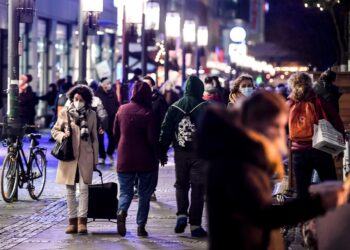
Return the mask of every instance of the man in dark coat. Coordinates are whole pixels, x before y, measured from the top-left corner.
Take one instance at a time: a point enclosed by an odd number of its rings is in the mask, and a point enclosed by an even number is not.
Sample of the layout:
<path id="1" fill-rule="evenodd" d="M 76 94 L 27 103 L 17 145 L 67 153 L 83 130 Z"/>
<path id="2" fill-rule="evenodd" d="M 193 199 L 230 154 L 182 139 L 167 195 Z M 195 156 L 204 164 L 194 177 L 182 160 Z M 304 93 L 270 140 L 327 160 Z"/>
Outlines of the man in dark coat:
<path id="1" fill-rule="evenodd" d="M 247 100 L 243 105 L 241 123 L 234 124 L 224 109 L 214 110 L 210 109 L 204 116 L 197 132 L 197 147 L 199 155 L 209 162 L 209 166 L 207 200 L 208 204 L 210 250 L 225 249 L 258 250 L 277 249 L 275 250 L 285 249 L 279 228 L 283 226 L 296 224 L 322 214 L 328 209 L 334 208 L 338 204 L 343 204 L 347 199 L 348 188 L 341 186 L 336 189 L 297 199 L 282 205 L 272 205 L 272 190 L 271 181 L 272 177 L 283 178 L 284 172 L 280 150 L 285 142 L 285 127 L 287 120 L 287 109 L 283 98 L 274 93 L 258 93 Z"/>
<path id="2" fill-rule="evenodd" d="M 119 105 L 117 98 L 116 93 L 112 88 L 111 81 L 107 78 L 102 78 L 100 86 L 97 89 L 95 95 L 97 97 L 101 100 L 104 108 L 107 112 L 108 116 L 108 125 L 106 131 L 108 139 L 108 144 L 107 151 L 105 151 L 104 138 L 104 134 L 99 134 L 99 154 L 104 164 L 106 157 L 106 153 L 111 163 L 113 163 L 113 156 L 115 149 L 115 141 L 113 135 L 113 127 L 114 119 L 118 109 Z"/>
<path id="3" fill-rule="evenodd" d="M 156 87 L 156 84 L 152 77 L 151 77 L 147 75 L 142 79 L 151 87 L 152 91 L 152 109 L 155 116 L 156 121 L 155 124 L 156 128 L 156 132 L 158 136 L 160 135 L 161 127 L 161 125 L 164 119 L 166 112 L 168 108 L 168 105 L 161 93 L 160 93 Z M 152 195 L 151 199 L 152 201 L 156 201 L 156 197 L 155 192 Z M 158 182 L 158 178 L 157 176 L 155 187 L 155 191 L 156 191 L 156 187 Z"/>
<path id="4" fill-rule="evenodd" d="M 35 115 L 35 107 L 38 103 L 38 99 L 36 93 L 34 92 L 29 84 L 32 80 L 32 76 L 28 74 L 24 75 L 21 75 L 19 82 L 19 116 L 23 124 L 27 124 L 34 125 Z"/>
<path id="5" fill-rule="evenodd" d="M 134 85 L 133 96 L 130 103 L 121 106 L 116 115 L 114 123 L 114 135 L 116 139 L 118 152 L 117 167 L 118 177 L 120 188 L 119 206 L 117 215 L 118 231 L 120 235 L 125 236 L 126 232 L 125 221 L 128 209 L 133 198 L 133 189 L 136 176 L 139 180 L 138 188 L 139 200 L 139 204 L 137 216 L 138 232 L 138 236 L 147 236 L 148 234 L 145 229 L 150 206 L 150 198 L 154 190 L 155 179 L 157 175 L 158 168 L 157 147 L 157 138 L 154 115 L 152 111 L 152 96 L 150 87 L 145 82 L 139 82 Z"/>
<path id="6" fill-rule="evenodd" d="M 197 76 L 190 76 L 186 83 L 186 87 L 185 96 L 171 106 L 170 105 L 161 128 L 160 143 L 160 157 L 162 166 L 167 163 L 167 154 L 170 144 L 174 145 L 175 159 L 176 183 L 175 182 L 177 206 L 177 221 L 175 229 L 175 233 L 183 233 L 187 225 L 188 216 L 191 227 L 191 235 L 194 237 L 203 237 L 207 235 L 206 231 L 201 227 L 204 202 L 204 198 L 206 174 L 206 164 L 196 156 L 193 148 L 192 141 L 193 136 L 198 123 L 198 118 L 203 112 L 207 104 L 202 98 L 204 90 L 204 84 Z M 189 191 L 191 187 L 191 203 L 189 200 Z"/>

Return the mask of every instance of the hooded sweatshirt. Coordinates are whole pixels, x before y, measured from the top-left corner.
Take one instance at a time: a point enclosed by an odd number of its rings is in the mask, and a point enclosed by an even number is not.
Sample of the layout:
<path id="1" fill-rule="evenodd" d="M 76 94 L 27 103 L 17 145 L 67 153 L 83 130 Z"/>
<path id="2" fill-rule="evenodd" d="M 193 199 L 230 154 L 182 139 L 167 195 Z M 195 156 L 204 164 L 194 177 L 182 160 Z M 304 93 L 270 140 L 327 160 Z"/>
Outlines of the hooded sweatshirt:
<path id="1" fill-rule="evenodd" d="M 145 83 L 139 82 L 134 85 L 133 95 L 130 103 L 121 106 L 116 115 L 114 122 L 114 128 L 113 130 L 117 145 L 118 158 L 117 163 L 117 172 L 139 172 L 152 171 L 158 169 L 157 152 L 157 138 L 155 122 L 155 118 L 151 106 L 152 103 L 151 98 L 152 97 L 150 87 Z"/>
<path id="2" fill-rule="evenodd" d="M 167 151 L 171 143 L 172 143 L 176 151 L 182 149 L 182 150 L 191 151 L 192 149 L 189 145 L 184 148 L 180 148 L 176 139 L 176 135 L 177 129 L 179 123 L 185 115 L 179 109 L 179 108 L 188 113 L 194 108 L 201 103 L 205 102 L 202 98 L 204 91 L 204 84 L 197 76 L 191 76 L 187 79 L 185 93 L 184 97 L 179 100 L 169 107 L 164 119 L 163 123 L 161 127 L 160 141 L 161 149 L 161 153 L 166 154 Z M 201 105 L 197 108 L 191 113 L 191 118 L 196 126 L 197 127 L 198 123 L 198 119 L 207 105 L 206 103 Z"/>

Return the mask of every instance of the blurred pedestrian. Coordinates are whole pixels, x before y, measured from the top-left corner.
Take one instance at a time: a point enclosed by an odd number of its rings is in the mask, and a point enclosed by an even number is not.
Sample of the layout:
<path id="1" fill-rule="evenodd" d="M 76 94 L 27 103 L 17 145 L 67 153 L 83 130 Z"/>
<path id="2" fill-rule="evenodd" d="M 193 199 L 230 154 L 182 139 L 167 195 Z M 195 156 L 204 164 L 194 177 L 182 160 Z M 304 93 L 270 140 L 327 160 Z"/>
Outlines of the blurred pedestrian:
<path id="1" fill-rule="evenodd" d="M 35 123 L 35 107 L 38 103 L 38 99 L 36 93 L 34 92 L 33 91 L 31 86 L 29 85 L 32 80 L 32 75 L 28 74 L 24 74 L 20 76 L 19 83 L 19 116 L 21 120 L 22 123 L 25 124 L 34 125 Z"/>
<path id="2" fill-rule="evenodd" d="M 206 231 L 202 227 L 202 218 L 204 202 L 204 198 L 206 174 L 206 167 L 205 162 L 198 158 L 194 151 L 193 142 L 192 142 L 196 128 L 198 125 L 198 118 L 203 112 L 207 104 L 202 98 L 204 91 L 204 84 L 197 76 L 190 76 L 186 83 L 186 88 L 184 97 L 169 107 L 162 125 L 160 139 L 160 154 L 161 164 L 164 165 L 167 163 L 167 152 L 171 144 L 173 145 L 175 154 L 175 163 L 176 181 L 175 186 L 176 190 L 177 212 L 177 220 L 175 228 L 175 233 L 183 233 L 187 226 L 188 216 L 191 227 L 191 235 L 194 237 L 203 237 L 207 235 Z M 191 188 L 191 199 L 189 202 L 189 192 Z"/>
<path id="3" fill-rule="evenodd" d="M 57 85 L 55 83 L 51 83 L 49 86 L 48 91 L 45 95 L 39 97 L 38 99 L 41 100 L 46 101 L 48 106 L 48 110 L 46 120 L 53 124 L 54 122 L 55 124 L 56 118 L 56 111 L 57 113 L 56 106 L 56 102 L 58 95 Z M 50 126 L 48 127 L 51 127 L 51 123 Z"/>
<path id="4" fill-rule="evenodd" d="M 220 96 L 221 102 L 225 104 L 226 106 L 228 103 L 228 99 L 230 92 L 226 88 L 222 87 L 221 83 L 218 76 L 212 76 L 213 83 L 214 87 L 218 90 Z"/>
<path id="5" fill-rule="evenodd" d="M 332 105 L 339 114 L 339 100 L 342 94 L 339 89 L 339 87 L 335 85 L 336 77 L 336 73 L 329 69 L 322 73 L 319 79 L 314 86 L 314 90 L 316 94 L 320 96 Z"/>
<path id="6" fill-rule="evenodd" d="M 152 110 L 152 96 L 151 89 L 145 82 L 137 82 L 135 85 L 131 102 L 120 107 L 115 118 L 113 131 L 116 139 L 118 156 L 117 161 L 117 169 L 120 188 L 120 193 L 117 217 L 117 224 L 119 235 L 126 236 L 126 218 L 134 193 L 133 189 L 136 176 L 139 179 L 138 188 L 139 201 L 136 221 L 138 226 L 137 235 L 143 237 L 147 237 L 148 233 L 145 228 L 147 222 L 150 205 L 150 199 L 153 192 L 158 169 L 157 146 L 157 138 L 155 122 L 155 117 Z"/>
<path id="7" fill-rule="evenodd" d="M 284 172 L 282 160 L 282 154 L 286 153 L 286 133 L 285 129 L 288 118 L 288 110 L 284 99 L 275 93 L 269 92 L 259 92 L 246 99 L 242 106 L 240 121 L 232 121 L 228 115 L 226 109 L 210 109 L 204 116 L 199 127 L 197 137 L 197 148 L 200 156 L 209 162 L 208 187 L 207 200 L 209 221 L 209 249 L 213 250 L 220 249 L 252 249 L 256 250 L 271 249 L 285 249 L 280 228 L 286 225 L 293 225 L 324 213 L 328 210 L 345 203 L 348 192 L 348 188 L 340 184 L 339 188 L 322 192 L 312 197 L 308 196 L 303 199 L 297 199 L 282 205 L 272 205 L 272 188 L 271 181 L 273 177 L 280 179 L 284 177 Z"/>
<path id="8" fill-rule="evenodd" d="M 136 68 L 133 72 L 133 76 L 128 82 L 128 101 L 130 102 L 131 99 L 133 95 L 133 90 L 134 86 L 137 82 L 141 81 L 142 71 L 140 68 Z"/>
<path id="9" fill-rule="evenodd" d="M 104 139 L 104 134 L 99 134 L 99 155 L 101 159 L 99 163 L 104 164 L 107 156 L 112 165 L 114 161 L 113 155 L 116 147 L 115 142 L 113 135 L 113 125 L 115 116 L 119 107 L 119 104 L 117 99 L 116 92 L 112 88 L 111 80 L 107 78 L 102 78 L 100 85 L 97 89 L 95 94 L 101 101 L 105 110 L 106 110 L 108 117 L 108 125 L 105 131 L 107 134 L 108 140 L 108 144 L 107 151 L 105 150 Z"/>
<path id="10" fill-rule="evenodd" d="M 288 98 L 289 94 L 289 92 L 288 85 L 284 83 L 279 83 L 281 84 L 278 84 L 275 90 L 276 92 L 277 93 L 284 97 L 286 99 Z"/>
<path id="11" fill-rule="evenodd" d="M 174 85 L 170 82 L 168 82 L 164 83 L 165 87 L 164 85 L 165 91 L 164 89 L 164 94 L 163 94 L 166 101 L 169 107 L 171 105 L 179 99 L 179 98 L 178 94 L 174 91 L 173 86 Z"/>
<path id="12" fill-rule="evenodd" d="M 66 234 L 87 234 L 88 191 L 88 184 L 91 184 L 93 171 L 97 163 L 98 149 L 97 126 L 96 114 L 91 108 L 93 92 L 87 86 L 77 85 L 67 93 L 70 101 L 70 105 L 62 110 L 59 115 L 56 123 L 51 132 L 54 139 L 60 142 L 65 138 L 72 137 L 74 155 L 75 159 L 69 162 L 59 161 L 58 166 L 56 180 L 57 183 L 66 185 L 67 195 L 67 203 L 69 224 L 66 230 Z M 79 183 L 79 206 L 76 202 L 76 183 Z M 70 124 L 71 130 L 71 134 L 68 129 Z M 71 122 L 68 124 L 68 115 Z"/>
<path id="13" fill-rule="evenodd" d="M 312 147 L 312 139 L 314 131 L 314 124 L 317 124 L 319 119 L 326 119 L 332 124 L 335 129 L 344 134 L 344 127 L 342 122 L 334 107 L 332 106 L 320 96 L 316 95 L 312 88 L 312 78 L 306 73 L 294 73 L 289 79 L 288 83 L 291 89 L 291 93 L 288 99 L 288 104 L 290 109 L 289 114 L 289 137 L 291 141 L 292 159 L 292 168 L 295 173 L 296 184 L 298 196 L 303 197 L 308 196 L 308 189 L 311 183 L 312 171 L 316 169 L 321 181 L 337 179 L 335 166 L 332 155 Z"/>
<path id="14" fill-rule="evenodd" d="M 99 85 L 98 86 L 98 82 L 95 80 L 91 80 L 89 84 L 90 89 L 92 89 L 93 93 L 96 93 L 97 90 Z M 101 81 L 102 83 L 102 78 Z"/>
<path id="15" fill-rule="evenodd" d="M 145 83 L 146 83 L 151 87 L 152 93 L 152 109 L 155 116 L 155 120 L 156 134 L 158 139 L 160 134 L 161 129 L 161 125 L 163 121 L 168 108 L 168 104 L 166 102 L 164 98 L 158 90 L 156 86 L 156 84 L 153 78 L 148 75 L 143 78 Z M 158 181 L 158 175 L 156 178 L 155 189 L 151 197 L 151 201 L 156 201 L 156 195 L 155 193 Z"/>
<path id="16" fill-rule="evenodd" d="M 246 74 L 242 74 L 237 78 L 235 79 L 233 88 L 230 94 L 228 108 L 232 110 L 239 100 L 251 96 L 255 89 L 253 77 L 250 75 Z"/>
<path id="17" fill-rule="evenodd" d="M 218 102 L 222 102 L 222 97 L 220 92 L 218 88 L 214 86 L 214 81 L 212 77 L 209 76 L 205 78 L 204 83 L 204 90 L 203 99 L 206 101 Z"/>

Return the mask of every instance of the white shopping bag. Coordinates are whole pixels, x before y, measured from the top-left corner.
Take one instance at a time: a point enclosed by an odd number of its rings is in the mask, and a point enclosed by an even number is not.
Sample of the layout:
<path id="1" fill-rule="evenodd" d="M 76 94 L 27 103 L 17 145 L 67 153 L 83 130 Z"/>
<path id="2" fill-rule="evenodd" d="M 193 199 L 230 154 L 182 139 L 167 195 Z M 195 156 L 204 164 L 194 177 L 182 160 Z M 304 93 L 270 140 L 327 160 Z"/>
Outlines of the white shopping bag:
<path id="1" fill-rule="evenodd" d="M 326 152 L 333 155 L 336 155 L 345 150 L 345 143 L 343 135 L 335 129 L 334 128 L 330 122 L 324 119 L 320 119 L 318 125 L 314 125 L 313 146 L 313 148 Z"/>

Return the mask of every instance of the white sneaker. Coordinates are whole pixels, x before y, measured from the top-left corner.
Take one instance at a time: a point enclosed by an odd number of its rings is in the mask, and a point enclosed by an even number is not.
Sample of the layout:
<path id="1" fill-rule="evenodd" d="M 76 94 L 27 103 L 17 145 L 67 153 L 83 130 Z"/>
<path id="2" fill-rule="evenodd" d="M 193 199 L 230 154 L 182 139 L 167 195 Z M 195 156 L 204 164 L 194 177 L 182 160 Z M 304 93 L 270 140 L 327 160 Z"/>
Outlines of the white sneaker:
<path id="1" fill-rule="evenodd" d="M 101 158 L 98 160 L 98 164 L 103 165 L 105 164 L 105 159 Z"/>

